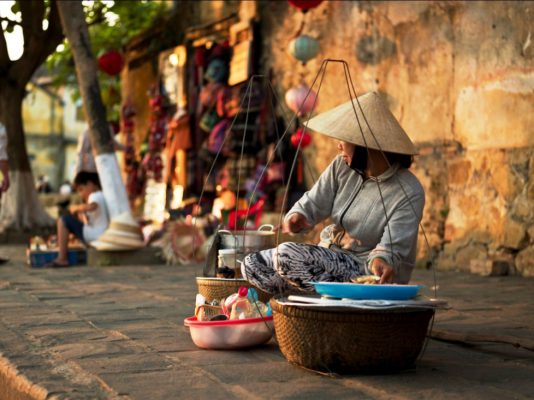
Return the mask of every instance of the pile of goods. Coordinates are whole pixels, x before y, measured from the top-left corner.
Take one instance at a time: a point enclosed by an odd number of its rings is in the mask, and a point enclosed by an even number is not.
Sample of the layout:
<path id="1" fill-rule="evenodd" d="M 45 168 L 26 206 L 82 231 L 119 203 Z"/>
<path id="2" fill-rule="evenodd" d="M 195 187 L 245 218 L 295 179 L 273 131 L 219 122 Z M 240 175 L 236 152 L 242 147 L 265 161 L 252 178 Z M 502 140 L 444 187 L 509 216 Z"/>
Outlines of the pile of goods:
<path id="1" fill-rule="evenodd" d="M 26 252 L 27 258 L 27 264 L 33 268 L 40 268 L 51 262 L 58 257 L 57 235 L 49 235 L 48 237 L 38 236 L 31 237 L 28 243 Z M 75 236 L 71 234 L 68 243 L 67 257 L 70 265 L 86 264 L 86 248 Z"/>
<path id="2" fill-rule="evenodd" d="M 237 320 L 241 320 L 249 318 L 262 318 L 266 316 L 272 316 L 272 311 L 268 303 L 266 304 L 258 300 L 258 294 L 254 288 L 240 287 L 238 292 L 233 294 L 227 298 L 220 301 L 215 300 L 207 304 L 205 297 L 200 294 L 197 294 L 195 314 L 198 321 L 214 321 Z"/>
<path id="3" fill-rule="evenodd" d="M 251 347 L 265 343 L 271 339 L 274 328 L 272 313 L 269 303 L 266 304 L 258 300 L 258 294 L 253 288 L 240 287 L 237 293 L 232 294 L 228 298 L 207 303 L 204 296 L 198 294 L 196 300 L 195 317 L 185 319 L 185 325 L 190 327 L 190 331 L 193 341 L 198 347 L 212 349 L 235 349 Z"/>

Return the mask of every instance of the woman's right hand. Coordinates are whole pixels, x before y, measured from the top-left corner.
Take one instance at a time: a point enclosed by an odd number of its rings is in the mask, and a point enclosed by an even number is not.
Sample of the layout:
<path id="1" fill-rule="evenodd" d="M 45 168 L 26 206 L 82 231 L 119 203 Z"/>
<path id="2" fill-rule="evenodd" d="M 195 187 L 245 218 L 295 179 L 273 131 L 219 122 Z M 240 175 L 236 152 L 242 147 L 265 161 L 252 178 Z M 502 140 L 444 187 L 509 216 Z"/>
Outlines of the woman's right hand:
<path id="1" fill-rule="evenodd" d="M 299 213 L 292 214 L 281 226 L 282 228 L 282 233 L 286 234 L 297 233 L 304 229 L 309 229 L 313 226 L 310 224 L 305 216 Z M 277 231 L 280 227 L 276 227 L 273 231 Z"/>

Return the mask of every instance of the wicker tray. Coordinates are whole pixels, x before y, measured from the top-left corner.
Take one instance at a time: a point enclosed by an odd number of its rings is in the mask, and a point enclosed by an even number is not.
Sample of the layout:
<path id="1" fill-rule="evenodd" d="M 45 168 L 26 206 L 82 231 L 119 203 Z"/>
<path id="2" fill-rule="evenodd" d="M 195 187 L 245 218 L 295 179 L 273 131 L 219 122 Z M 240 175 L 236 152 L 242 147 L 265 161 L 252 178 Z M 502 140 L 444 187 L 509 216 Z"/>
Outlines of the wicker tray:
<path id="1" fill-rule="evenodd" d="M 253 288 L 257 291 L 259 300 L 265 303 L 271 300 L 274 295 L 264 291 L 256 287 L 245 280 L 238 279 L 238 280 L 231 279 L 213 278 L 197 277 L 196 280 L 198 287 L 198 292 L 205 297 L 207 302 L 211 302 L 214 300 L 220 300 L 238 292 L 239 287 L 244 286 L 249 288 Z"/>
<path id="2" fill-rule="evenodd" d="M 277 337 L 282 353 L 291 362 L 313 370 L 324 371 L 330 370 L 341 373 L 386 373 L 412 368 L 423 346 L 429 322 L 433 314 L 433 310 L 415 311 L 374 311 L 337 313 L 324 311 L 306 310 L 293 306 L 284 306 L 271 300 Z"/>

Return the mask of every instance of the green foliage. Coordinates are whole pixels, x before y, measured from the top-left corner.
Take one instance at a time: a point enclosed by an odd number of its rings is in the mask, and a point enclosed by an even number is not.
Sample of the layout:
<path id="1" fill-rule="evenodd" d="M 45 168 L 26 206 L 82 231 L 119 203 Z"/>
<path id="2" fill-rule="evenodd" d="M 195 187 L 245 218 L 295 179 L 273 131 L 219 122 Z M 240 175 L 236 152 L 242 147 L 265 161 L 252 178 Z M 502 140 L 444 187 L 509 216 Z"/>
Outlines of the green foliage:
<path id="1" fill-rule="evenodd" d="M 161 1 L 121 1 L 109 2 L 96 1 L 84 4 L 86 18 L 89 28 L 94 55 L 98 57 L 110 50 L 120 50 L 130 39 L 138 35 L 161 19 L 168 7 L 167 2 Z M 57 88 L 63 85 L 70 85 L 74 88 L 73 95 L 75 100 L 80 98 L 75 67 L 70 48 L 66 39 L 64 43 L 58 50 L 48 58 L 47 65 Z M 107 107 L 109 120 L 118 120 L 120 108 L 120 81 L 118 77 L 111 78 L 99 70 L 99 80 L 104 102 Z"/>

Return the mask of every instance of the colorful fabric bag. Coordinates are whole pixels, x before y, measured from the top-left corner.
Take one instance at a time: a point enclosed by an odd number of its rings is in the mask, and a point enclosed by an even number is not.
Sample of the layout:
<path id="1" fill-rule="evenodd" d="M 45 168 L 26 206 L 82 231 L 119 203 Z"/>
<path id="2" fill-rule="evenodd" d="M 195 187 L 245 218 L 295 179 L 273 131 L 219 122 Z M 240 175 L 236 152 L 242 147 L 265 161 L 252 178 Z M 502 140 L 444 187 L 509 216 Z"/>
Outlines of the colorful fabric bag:
<path id="1" fill-rule="evenodd" d="M 230 124 L 230 120 L 221 120 L 211 131 L 208 140 L 208 148 L 209 152 L 213 154 L 217 154 L 222 148 L 224 139 L 227 131 Z"/>
<path id="2" fill-rule="evenodd" d="M 199 122 L 199 127 L 204 131 L 208 133 L 210 133 L 213 128 L 219 123 L 221 119 L 214 108 L 212 108 L 204 113 L 201 118 Z"/>

